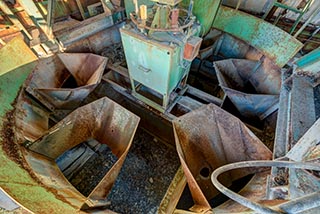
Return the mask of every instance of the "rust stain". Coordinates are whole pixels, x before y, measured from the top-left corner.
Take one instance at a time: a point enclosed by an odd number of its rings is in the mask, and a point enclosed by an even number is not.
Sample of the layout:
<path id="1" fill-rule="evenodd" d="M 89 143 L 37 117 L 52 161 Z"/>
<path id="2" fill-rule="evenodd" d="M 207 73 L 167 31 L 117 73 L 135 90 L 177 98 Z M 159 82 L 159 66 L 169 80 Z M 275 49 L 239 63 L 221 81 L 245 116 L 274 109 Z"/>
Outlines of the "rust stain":
<path id="1" fill-rule="evenodd" d="M 13 129 L 14 125 L 14 120 L 13 118 L 14 110 L 7 112 L 4 119 L 3 120 L 3 128 L 1 131 L 0 135 L 3 140 L 3 141 L 2 145 L 3 149 L 10 159 L 15 162 L 21 166 L 23 166 L 23 160 L 21 154 L 18 153 L 19 149 L 17 144 L 15 143 L 14 138 L 14 133 Z"/>

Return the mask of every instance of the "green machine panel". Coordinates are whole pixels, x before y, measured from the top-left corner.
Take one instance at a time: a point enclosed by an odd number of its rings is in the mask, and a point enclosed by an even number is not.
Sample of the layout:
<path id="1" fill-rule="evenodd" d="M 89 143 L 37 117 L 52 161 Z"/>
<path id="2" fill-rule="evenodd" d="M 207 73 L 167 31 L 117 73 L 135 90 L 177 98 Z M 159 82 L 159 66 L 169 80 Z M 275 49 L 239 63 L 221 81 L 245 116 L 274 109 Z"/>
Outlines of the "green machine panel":
<path id="1" fill-rule="evenodd" d="M 162 4 L 156 4 L 151 8 L 146 5 L 141 5 L 140 0 L 135 6 L 135 12 L 130 13 L 131 22 L 124 26 L 120 31 L 131 83 L 132 93 L 135 97 L 152 107 L 162 112 L 170 109 L 183 91 L 187 88 L 186 82 L 192 60 L 197 56 L 202 42 L 202 38 L 198 37 L 201 27 L 198 23 L 195 16 L 189 11 L 187 16 L 186 10 L 176 7 L 171 7 L 172 3 L 176 6 L 182 0 L 153 0 L 148 3 L 158 2 Z M 126 3 L 127 12 L 130 7 Z"/>
<path id="2" fill-rule="evenodd" d="M 168 45 L 150 39 L 142 35 L 137 33 L 132 29 L 122 28 L 120 31 L 127 61 L 130 78 L 159 93 L 164 96 L 169 95 L 179 83 L 189 69 L 184 69 L 179 65 L 181 56 L 181 48 L 176 45 Z"/>

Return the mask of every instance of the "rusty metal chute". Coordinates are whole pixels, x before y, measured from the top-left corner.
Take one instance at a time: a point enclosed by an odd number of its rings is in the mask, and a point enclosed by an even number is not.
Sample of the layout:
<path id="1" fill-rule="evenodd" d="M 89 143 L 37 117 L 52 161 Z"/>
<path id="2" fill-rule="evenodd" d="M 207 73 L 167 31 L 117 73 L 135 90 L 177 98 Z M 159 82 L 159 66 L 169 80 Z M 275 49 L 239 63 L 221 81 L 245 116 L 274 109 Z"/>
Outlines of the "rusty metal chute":
<path id="1" fill-rule="evenodd" d="M 266 160 L 271 159 L 272 155 L 271 151 L 238 119 L 215 105 L 209 104 L 178 118 L 173 121 L 173 125 L 175 136 L 177 150 L 194 200 L 195 204 L 203 207 L 210 208 L 208 200 L 212 199 L 218 192 L 213 186 L 209 178 L 213 170 L 225 164 L 247 160 Z M 228 186 L 231 182 L 244 176 L 256 172 L 253 170 L 244 170 L 240 171 L 235 171 L 223 177 L 223 182 Z"/>
<path id="2" fill-rule="evenodd" d="M 81 53 L 79 54 L 64 53 L 52 56 L 45 59 L 41 60 L 33 72 L 30 82 L 27 88 L 26 87 L 27 92 L 31 94 L 43 104 L 51 110 L 57 109 L 72 109 L 80 104 L 88 95 L 91 91 L 93 91 L 100 81 L 106 65 L 107 63 L 107 58 L 98 55 Z"/>
<path id="3" fill-rule="evenodd" d="M 216 70 L 219 83 L 225 93 L 242 115 L 248 118 L 255 118 L 257 117 L 262 120 L 278 109 L 279 94 L 271 94 L 275 87 L 272 79 L 268 80 L 270 78 L 268 73 L 264 73 L 261 69 L 259 70 L 260 74 L 256 74 L 260 62 L 242 59 L 227 59 L 229 60 L 216 61 L 214 64 Z M 280 80 L 280 75 L 278 75 L 278 79 Z"/>
<path id="4" fill-rule="evenodd" d="M 119 105 L 107 98 L 101 98 L 101 99 L 79 108 L 71 113 L 61 121 L 47 131 L 44 135 L 34 142 L 30 142 L 25 146 L 30 150 L 37 153 L 27 152 L 26 159 L 32 168 L 33 172 L 40 176 L 42 181 L 58 191 L 62 191 L 66 199 L 72 201 L 76 197 L 86 202 L 88 206 L 95 206 L 105 199 L 112 187 L 128 152 L 139 122 L 139 118 Z M 83 200 L 83 196 L 77 191 L 72 186 L 66 179 L 61 179 L 62 173 L 56 165 L 55 160 L 66 151 L 89 139 L 94 139 L 102 144 L 106 144 L 111 150 L 114 155 L 118 158 L 116 162 L 90 194 L 86 200 Z M 54 183 L 55 178 L 57 181 Z"/>

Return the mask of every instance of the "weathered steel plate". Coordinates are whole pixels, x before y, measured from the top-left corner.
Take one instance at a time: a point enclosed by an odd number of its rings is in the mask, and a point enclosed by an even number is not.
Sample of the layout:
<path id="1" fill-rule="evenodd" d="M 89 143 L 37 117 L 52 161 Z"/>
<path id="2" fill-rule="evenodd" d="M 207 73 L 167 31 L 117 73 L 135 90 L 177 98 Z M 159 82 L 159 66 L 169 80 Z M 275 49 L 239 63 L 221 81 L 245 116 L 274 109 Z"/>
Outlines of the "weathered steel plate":
<path id="1" fill-rule="evenodd" d="M 318 119 L 313 125 L 297 143 L 286 155 L 289 159 L 299 162 L 304 161 L 313 161 L 319 159 L 319 154 L 315 153 L 318 152 L 319 148 L 320 135 L 319 131 L 320 127 L 320 119 Z"/>
<path id="2" fill-rule="evenodd" d="M 185 173 L 192 196 L 196 205 L 208 208 L 211 208 L 208 201 L 217 194 L 217 190 L 213 186 L 210 180 L 210 176 L 213 170 L 225 164 L 246 160 L 266 160 L 271 159 L 272 155 L 270 150 L 238 119 L 215 105 L 209 104 L 182 116 L 174 120 L 173 124 L 177 150 Z M 254 173 L 254 170 L 244 170 L 242 171 L 234 171 L 227 175 L 222 176 L 223 182 L 228 185 L 234 180 L 238 179 L 246 175 Z"/>
<path id="3" fill-rule="evenodd" d="M 100 14 L 100 15 L 93 17 L 78 23 L 69 28 L 63 29 L 57 32 L 55 32 L 55 34 L 58 39 L 63 46 L 67 46 L 80 40 L 95 34 L 105 29 L 114 25 L 114 22 L 112 16 L 107 16 L 104 14 Z"/>
<path id="4" fill-rule="evenodd" d="M 243 12 L 230 8 L 221 5 L 216 18 L 213 24 L 213 27 L 219 30 L 223 31 L 232 35 L 246 42 L 261 51 L 268 57 L 274 61 L 279 67 L 283 67 L 303 46 L 303 44 L 286 32 L 275 26 L 263 20 Z"/>
<path id="5" fill-rule="evenodd" d="M 15 119 L 15 128 L 20 131 L 16 132 L 16 137 L 18 141 L 23 142 L 27 140 L 32 142 L 36 140 L 44 134 L 48 130 L 49 126 L 49 112 L 46 111 L 38 105 L 27 98 L 25 93 L 20 93 L 17 99 L 20 101 L 16 104 Z"/>
<path id="6" fill-rule="evenodd" d="M 277 124 L 275 144 L 274 159 L 280 158 L 284 156 L 295 161 L 318 162 L 319 158 L 319 149 L 318 145 L 319 138 L 318 134 L 319 126 L 317 106 L 319 105 L 318 84 L 314 81 L 319 75 L 319 69 L 312 69 L 318 63 L 317 56 L 317 50 L 313 54 L 307 55 L 298 60 L 295 66 L 282 74 L 283 81 L 280 98 L 280 107 Z M 272 170 L 272 180 L 278 180 L 281 182 L 271 182 L 269 198 L 284 198 L 291 199 L 304 196 L 304 195 L 318 191 L 320 187 L 319 178 L 319 173 L 300 169 L 293 169 L 285 170 L 275 166 Z"/>
<path id="7" fill-rule="evenodd" d="M 300 162 L 304 161 L 309 162 L 313 162 L 318 163 L 320 158 L 320 145 L 319 147 L 320 135 L 319 131 L 320 123 L 320 119 L 318 119 L 312 126 L 300 139 L 290 151 L 286 155 L 289 159 L 295 161 Z M 289 173 L 290 173 L 290 194 L 291 198 L 295 198 L 300 196 L 300 197 L 320 190 L 320 185 L 319 176 L 318 172 L 315 173 L 311 171 L 300 170 L 296 169 L 291 169 Z"/>

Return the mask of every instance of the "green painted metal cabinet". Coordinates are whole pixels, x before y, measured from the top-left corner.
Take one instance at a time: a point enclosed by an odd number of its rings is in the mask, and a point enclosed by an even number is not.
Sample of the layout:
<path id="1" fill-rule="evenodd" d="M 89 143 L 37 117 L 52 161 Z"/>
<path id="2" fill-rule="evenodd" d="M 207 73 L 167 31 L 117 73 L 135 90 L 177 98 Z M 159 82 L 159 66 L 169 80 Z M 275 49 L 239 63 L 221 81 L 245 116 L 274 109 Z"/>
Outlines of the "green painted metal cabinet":
<path id="1" fill-rule="evenodd" d="M 186 68 L 180 65 L 182 55 L 181 53 L 181 49 L 178 45 L 158 42 L 150 39 L 142 34 L 136 33 L 133 29 L 123 28 L 120 31 L 127 61 L 128 68 L 133 90 L 134 92 L 136 87 L 135 84 L 139 83 L 156 92 L 162 95 L 164 108 L 166 107 L 166 103 L 171 92 L 176 88 L 179 83 L 188 72 L 190 67 L 190 63 Z"/>

